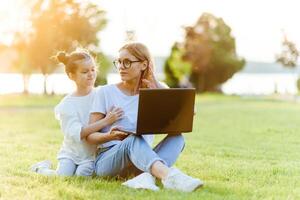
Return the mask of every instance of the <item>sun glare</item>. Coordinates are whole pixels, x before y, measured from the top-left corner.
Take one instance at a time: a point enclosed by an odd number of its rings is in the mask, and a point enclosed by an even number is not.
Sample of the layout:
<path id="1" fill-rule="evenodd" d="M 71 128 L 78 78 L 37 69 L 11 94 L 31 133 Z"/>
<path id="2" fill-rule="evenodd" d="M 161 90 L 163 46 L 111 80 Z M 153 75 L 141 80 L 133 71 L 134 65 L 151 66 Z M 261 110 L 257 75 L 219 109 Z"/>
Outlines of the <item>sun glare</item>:
<path id="1" fill-rule="evenodd" d="M 22 32 L 26 31 L 28 27 L 28 23 L 26 23 L 26 19 L 27 19 L 29 15 L 29 11 L 27 10 L 26 6 L 23 6 L 27 3 L 23 0 L 11 0 L 7 1 L 1 1 L 0 12 L 0 43 L 3 43 L 8 45 L 12 42 L 13 38 L 13 33 L 17 31 Z"/>

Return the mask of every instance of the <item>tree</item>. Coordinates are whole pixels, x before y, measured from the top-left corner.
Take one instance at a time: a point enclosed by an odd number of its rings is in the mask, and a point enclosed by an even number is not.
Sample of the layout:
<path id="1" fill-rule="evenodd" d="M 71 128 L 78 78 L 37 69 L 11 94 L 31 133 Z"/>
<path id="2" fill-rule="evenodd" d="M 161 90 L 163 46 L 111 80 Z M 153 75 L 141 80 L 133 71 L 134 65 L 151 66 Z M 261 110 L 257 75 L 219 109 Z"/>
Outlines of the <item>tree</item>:
<path id="1" fill-rule="evenodd" d="M 32 24 L 32 31 L 30 36 L 28 53 L 30 64 L 36 69 L 40 70 L 45 77 L 44 86 L 44 93 L 46 93 L 47 76 L 52 73 L 58 65 L 50 59 L 58 50 L 72 51 L 79 46 L 89 49 L 93 49 L 99 42 L 97 35 L 98 32 L 103 29 L 106 24 L 106 19 L 104 18 L 105 12 L 96 5 L 91 3 L 79 3 L 79 1 L 71 0 L 54 0 L 50 1 L 46 0 L 34 0 L 32 4 L 32 15 L 30 20 Z"/>
<path id="2" fill-rule="evenodd" d="M 222 18 L 218 18 L 208 13 L 204 13 L 198 20 L 194 26 L 185 27 L 186 36 L 184 41 L 180 50 L 182 53 L 182 60 L 191 63 L 191 68 L 190 81 L 192 82 L 198 92 L 215 91 L 219 90 L 219 86 L 233 76 L 233 74 L 242 69 L 245 64 L 245 60 L 243 58 L 239 58 L 236 53 L 235 40 L 231 34 L 231 28 L 224 22 Z"/>
<path id="3" fill-rule="evenodd" d="M 298 49 L 297 48 L 295 43 L 288 39 L 285 33 L 283 33 L 282 50 L 280 54 L 275 55 L 276 61 L 277 62 L 281 64 L 285 67 L 290 68 L 295 68 L 297 65 L 297 61 L 300 53 Z M 297 82 L 297 86 L 299 92 L 300 90 L 300 78 L 298 78 Z"/>
<path id="4" fill-rule="evenodd" d="M 112 62 L 111 59 L 110 59 L 102 53 L 100 52 L 98 52 L 95 57 L 96 63 L 98 63 L 99 67 L 98 73 L 95 85 L 100 85 L 107 84 L 107 75 L 109 71 L 112 66 Z"/>
<path id="5" fill-rule="evenodd" d="M 165 80 L 168 85 L 169 86 L 174 88 L 175 87 L 181 87 L 184 83 L 186 76 L 188 76 L 190 72 L 191 67 L 189 62 L 186 62 L 182 60 L 182 51 L 180 51 L 180 45 L 179 43 L 175 43 L 172 48 L 171 50 L 171 54 L 170 55 L 166 61 L 164 67 L 164 71 L 166 78 Z"/>
<path id="6" fill-rule="evenodd" d="M 282 47 L 282 52 L 274 57 L 276 57 L 276 62 L 277 62 L 283 65 L 284 67 L 293 68 L 297 66 L 297 61 L 299 56 L 299 52 L 294 42 L 290 41 L 287 37 L 285 33 L 283 36 Z"/>
<path id="7" fill-rule="evenodd" d="M 29 44 L 24 34 L 20 34 L 19 32 L 16 32 L 14 38 L 15 38 L 11 48 L 17 52 L 18 56 L 18 58 L 14 60 L 13 64 L 13 68 L 22 74 L 23 80 L 23 92 L 24 94 L 28 94 L 29 92 L 29 80 L 30 76 L 34 71 L 34 70 L 31 66 L 29 60 L 29 53 L 28 55 L 29 49 Z"/>

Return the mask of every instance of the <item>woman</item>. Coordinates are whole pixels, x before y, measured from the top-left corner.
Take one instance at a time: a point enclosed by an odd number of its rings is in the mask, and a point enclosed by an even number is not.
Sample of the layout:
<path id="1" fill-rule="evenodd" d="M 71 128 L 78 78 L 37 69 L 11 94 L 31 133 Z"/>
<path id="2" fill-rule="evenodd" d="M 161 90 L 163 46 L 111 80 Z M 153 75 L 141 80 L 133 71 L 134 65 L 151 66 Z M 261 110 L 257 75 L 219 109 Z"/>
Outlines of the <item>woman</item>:
<path id="1" fill-rule="evenodd" d="M 140 175 L 122 184 L 134 188 L 141 188 L 155 190 L 159 190 L 155 183 L 155 177 L 162 180 L 162 183 L 165 188 L 189 192 L 203 185 L 202 181 L 186 175 L 177 169 L 171 167 L 175 162 L 184 147 L 184 139 L 182 135 L 169 135 L 152 150 L 151 146 L 153 139 L 152 135 L 137 136 L 133 135 L 128 136 L 124 130 L 134 131 L 137 123 L 138 96 L 139 88 L 160 88 L 164 87 L 155 78 L 153 74 L 153 62 L 147 47 L 140 43 L 130 43 L 122 47 L 119 51 L 119 57 L 114 63 L 118 70 L 122 80 L 119 84 L 107 85 L 98 90 L 92 106 L 90 118 L 90 123 L 93 123 L 105 117 L 109 112 L 109 108 L 113 106 L 122 108 L 124 114 L 121 120 L 114 123 L 114 127 L 107 127 L 103 129 L 101 133 L 95 133 L 88 136 L 87 141 L 92 144 L 99 144 L 99 151 L 95 163 L 95 171 L 97 175 L 112 177 L 130 173 Z"/>

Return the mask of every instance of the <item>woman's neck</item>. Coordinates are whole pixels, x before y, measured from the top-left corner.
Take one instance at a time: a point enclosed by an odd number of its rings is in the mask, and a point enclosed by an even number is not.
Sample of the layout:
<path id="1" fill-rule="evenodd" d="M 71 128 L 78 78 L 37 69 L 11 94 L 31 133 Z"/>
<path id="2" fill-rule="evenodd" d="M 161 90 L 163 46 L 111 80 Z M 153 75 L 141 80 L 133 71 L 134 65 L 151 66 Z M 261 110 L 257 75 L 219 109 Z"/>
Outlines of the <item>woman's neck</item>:
<path id="1" fill-rule="evenodd" d="M 83 87 L 77 86 L 77 88 L 73 95 L 76 96 L 85 96 L 89 94 L 93 88 L 93 86 L 87 87 Z"/>
<path id="2" fill-rule="evenodd" d="M 121 89 L 126 93 L 129 95 L 134 95 L 138 94 L 138 88 L 137 88 L 139 83 L 138 82 L 137 80 L 133 80 L 129 81 L 125 81 L 121 82 L 119 86 L 122 87 L 119 89 Z"/>

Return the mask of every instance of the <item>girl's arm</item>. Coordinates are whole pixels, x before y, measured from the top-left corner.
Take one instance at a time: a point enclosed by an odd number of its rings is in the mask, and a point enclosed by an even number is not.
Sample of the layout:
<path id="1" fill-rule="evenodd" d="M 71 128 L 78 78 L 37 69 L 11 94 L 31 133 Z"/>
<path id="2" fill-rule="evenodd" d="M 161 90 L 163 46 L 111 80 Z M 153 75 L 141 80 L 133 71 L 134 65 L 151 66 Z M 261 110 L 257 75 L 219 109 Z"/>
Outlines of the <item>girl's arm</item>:
<path id="1" fill-rule="evenodd" d="M 90 134 L 86 137 L 86 141 L 91 144 L 100 144 L 105 143 L 112 140 L 122 140 L 128 136 L 129 135 L 125 133 L 121 131 L 120 130 L 119 132 L 117 128 L 113 128 L 109 131 L 104 133 L 96 132 Z M 90 115 L 90 119 L 89 124 L 92 124 L 96 122 L 96 121 L 100 121 L 104 119 L 104 114 L 100 113 L 93 113 Z"/>
<path id="2" fill-rule="evenodd" d="M 90 135 L 91 134 L 100 130 L 106 126 L 113 124 L 113 123 L 121 118 L 123 114 L 123 112 L 121 108 L 111 108 L 111 109 L 105 117 L 104 116 L 103 114 L 99 113 L 102 116 L 95 117 L 94 116 L 92 120 L 90 117 L 90 120 L 89 125 L 86 126 L 82 128 L 80 135 L 81 135 L 81 139 L 83 139 Z M 91 118 L 93 115 L 92 113 Z"/>

